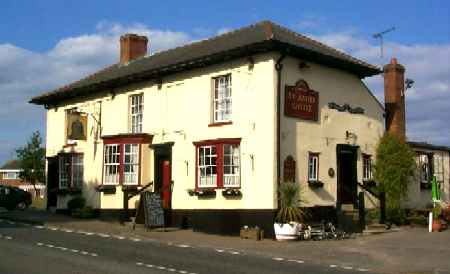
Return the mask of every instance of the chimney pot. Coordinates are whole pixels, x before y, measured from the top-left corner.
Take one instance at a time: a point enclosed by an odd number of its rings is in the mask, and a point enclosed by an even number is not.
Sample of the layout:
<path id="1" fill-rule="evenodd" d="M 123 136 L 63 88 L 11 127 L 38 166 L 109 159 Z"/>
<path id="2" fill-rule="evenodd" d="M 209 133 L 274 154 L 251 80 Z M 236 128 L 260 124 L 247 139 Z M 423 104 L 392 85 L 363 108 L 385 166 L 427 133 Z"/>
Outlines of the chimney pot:
<path id="1" fill-rule="evenodd" d="M 126 64 L 133 60 L 146 55 L 147 53 L 147 45 L 148 41 L 147 37 L 129 33 L 130 34 L 125 34 L 120 37 L 120 64 Z"/>

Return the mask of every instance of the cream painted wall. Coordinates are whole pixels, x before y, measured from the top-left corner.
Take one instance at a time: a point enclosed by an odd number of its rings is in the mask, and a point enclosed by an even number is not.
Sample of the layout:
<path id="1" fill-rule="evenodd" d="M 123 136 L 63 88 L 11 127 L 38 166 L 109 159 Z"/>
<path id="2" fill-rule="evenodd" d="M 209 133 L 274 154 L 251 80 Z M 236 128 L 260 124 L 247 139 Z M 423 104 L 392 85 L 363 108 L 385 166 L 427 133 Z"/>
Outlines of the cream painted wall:
<path id="1" fill-rule="evenodd" d="M 246 60 L 242 59 L 174 75 L 163 79 L 161 90 L 154 82 L 141 83 L 106 92 L 98 97 L 69 102 L 62 106 L 47 110 L 47 157 L 53 156 L 62 151 L 71 151 L 84 153 L 84 177 L 86 184 L 83 188 L 83 194 L 87 199 L 90 206 L 103 209 L 122 208 L 122 188 L 117 188 L 116 194 L 105 195 L 95 191 L 94 187 L 102 182 L 103 147 L 102 141 L 95 133 L 100 127 L 96 120 L 101 119 L 101 136 L 128 133 L 128 99 L 131 94 L 143 93 L 144 97 L 143 132 L 154 135 L 153 144 L 174 142 L 172 153 L 172 178 L 174 182 L 172 205 L 173 209 L 235 209 L 239 208 L 256 209 L 270 209 L 277 206 L 274 194 L 275 170 L 275 110 L 274 63 L 272 55 L 267 54 L 259 56 L 254 56 L 255 64 L 251 71 Z M 215 199 L 200 199 L 188 195 L 187 190 L 195 187 L 195 147 L 192 142 L 218 138 L 242 138 L 240 147 L 241 157 L 241 190 L 244 196 L 240 199 L 225 199 L 219 190 Z M 219 127 L 207 127 L 211 122 L 211 78 L 228 73 L 232 74 L 233 124 Z M 78 141 L 76 146 L 64 149 L 67 142 L 65 138 L 65 110 L 75 108 L 89 114 L 88 121 L 88 140 Z M 153 180 L 153 150 L 144 145 L 141 160 L 141 169 L 142 183 L 145 184 Z M 70 196 L 59 196 L 57 208 L 65 208 Z M 130 201 L 130 208 L 134 208 L 134 201 Z"/>
<path id="2" fill-rule="evenodd" d="M 360 79 L 356 76 L 346 72 L 313 63 L 308 63 L 309 68 L 300 70 L 298 66 L 299 60 L 292 58 L 286 58 L 283 62 L 284 66 L 282 74 L 281 141 L 282 170 L 284 160 L 288 155 L 292 155 L 296 162 L 296 180 L 300 183 L 304 198 L 306 201 L 305 206 L 323 205 L 336 206 L 337 186 L 336 144 L 350 144 L 359 146 L 357 166 L 358 181 L 362 182 L 362 153 L 373 155 L 371 159 L 375 160 L 375 151 L 379 138 L 384 134 L 384 125 L 383 110 Z M 319 92 L 319 108 L 318 121 L 314 122 L 284 116 L 284 85 L 294 85 L 300 79 L 304 79 L 312 90 Z M 323 188 L 311 189 L 307 183 L 308 152 L 315 152 L 320 153 L 319 160 L 319 180 L 324 183 Z M 327 108 L 329 102 L 334 102 L 340 105 L 348 104 L 352 107 L 361 107 L 365 109 L 365 114 L 352 114 Z M 366 207 L 374 207 L 378 201 L 366 193 Z M 357 135 L 357 139 L 346 139 L 346 130 Z M 332 179 L 328 174 L 328 168 L 333 168 L 336 175 Z"/>
<path id="3" fill-rule="evenodd" d="M 431 189 L 421 189 L 419 173 L 419 169 L 417 169 L 414 177 L 410 181 L 408 185 L 408 195 L 406 200 L 404 204 L 406 208 L 425 208 L 432 203 L 432 198 Z M 443 178 L 441 188 L 441 200 L 446 202 L 450 202 L 450 175 L 449 170 L 450 166 L 450 162 L 449 152 L 445 151 L 432 150 L 428 149 L 424 149 L 415 149 L 414 150 L 427 153 L 434 153 L 434 161 L 436 161 L 437 157 L 442 157 L 443 161 Z"/>

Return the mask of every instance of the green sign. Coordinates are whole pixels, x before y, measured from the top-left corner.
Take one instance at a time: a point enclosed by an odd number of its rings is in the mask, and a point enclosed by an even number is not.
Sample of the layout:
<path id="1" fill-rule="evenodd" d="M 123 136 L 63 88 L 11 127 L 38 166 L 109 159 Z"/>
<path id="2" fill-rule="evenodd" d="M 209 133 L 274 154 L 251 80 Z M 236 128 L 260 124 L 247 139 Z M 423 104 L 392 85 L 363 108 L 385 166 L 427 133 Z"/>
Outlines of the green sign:
<path id="1" fill-rule="evenodd" d="M 440 192 L 439 185 L 436 179 L 436 176 L 433 176 L 432 183 L 432 198 L 433 202 L 440 202 Z"/>

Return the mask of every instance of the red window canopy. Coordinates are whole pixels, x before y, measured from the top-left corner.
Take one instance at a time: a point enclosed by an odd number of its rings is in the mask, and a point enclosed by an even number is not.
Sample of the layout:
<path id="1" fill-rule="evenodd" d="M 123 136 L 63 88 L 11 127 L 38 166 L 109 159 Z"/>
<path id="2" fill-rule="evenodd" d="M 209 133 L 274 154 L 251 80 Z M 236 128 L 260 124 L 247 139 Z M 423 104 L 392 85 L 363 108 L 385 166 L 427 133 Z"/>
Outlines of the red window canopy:
<path id="1" fill-rule="evenodd" d="M 102 136 L 102 137 L 104 144 L 122 144 L 126 143 L 145 144 L 150 144 L 152 143 L 153 135 L 144 133 L 125 133 L 127 134 L 122 134 L 112 135 Z"/>

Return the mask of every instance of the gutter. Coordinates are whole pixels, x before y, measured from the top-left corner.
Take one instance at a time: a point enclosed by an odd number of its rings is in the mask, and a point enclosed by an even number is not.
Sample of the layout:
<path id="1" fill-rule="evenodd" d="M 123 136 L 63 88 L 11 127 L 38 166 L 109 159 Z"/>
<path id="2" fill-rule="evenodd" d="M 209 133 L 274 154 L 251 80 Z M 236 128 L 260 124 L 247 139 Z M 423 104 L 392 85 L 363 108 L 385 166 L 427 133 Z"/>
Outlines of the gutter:
<path id="1" fill-rule="evenodd" d="M 281 90 L 282 72 L 283 66 L 282 62 L 285 58 L 287 53 L 283 52 L 282 52 L 275 65 L 275 69 L 277 72 L 277 89 L 276 93 L 277 99 L 277 107 L 276 116 L 277 114 L 276 126 L 277 154 L 276 152 L 277 172 L 277 186 L 278 186 L 280 182 L 281 164 L 281 153 L 280 148 L 281 150 L 281 115 L 280 110 L 281 112 Z"/>

